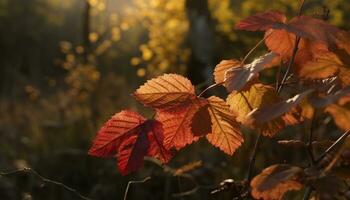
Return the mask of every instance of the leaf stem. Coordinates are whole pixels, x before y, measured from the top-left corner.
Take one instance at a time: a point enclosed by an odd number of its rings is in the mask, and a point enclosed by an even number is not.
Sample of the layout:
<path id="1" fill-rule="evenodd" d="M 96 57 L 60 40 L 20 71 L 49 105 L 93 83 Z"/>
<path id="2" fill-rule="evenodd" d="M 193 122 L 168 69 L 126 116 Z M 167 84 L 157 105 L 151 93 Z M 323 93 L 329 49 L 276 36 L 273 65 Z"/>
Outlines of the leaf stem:
<path id="1" fill-rule="evenodd" d="M 264 36 L 264 38 L 259 41 L 246 55 L 241 62 L 241 63 L 243 66 L 245 62 L 248 58 L 260 45 L 260 43 L 261 45 L 263 41 L 264 43 L 265 39 L 267 39 L 271 34 L 270 32 L 269 34 Z"/>
<path id="2" fill-rule="evenodd" d="M 210 89 L 223 84 L 225 82 L 220 82 L 222 83 L 216 83 L 211 85 L 202 91 L 198 96 L 199 97 L 201 97 L 204 93 Z"/>

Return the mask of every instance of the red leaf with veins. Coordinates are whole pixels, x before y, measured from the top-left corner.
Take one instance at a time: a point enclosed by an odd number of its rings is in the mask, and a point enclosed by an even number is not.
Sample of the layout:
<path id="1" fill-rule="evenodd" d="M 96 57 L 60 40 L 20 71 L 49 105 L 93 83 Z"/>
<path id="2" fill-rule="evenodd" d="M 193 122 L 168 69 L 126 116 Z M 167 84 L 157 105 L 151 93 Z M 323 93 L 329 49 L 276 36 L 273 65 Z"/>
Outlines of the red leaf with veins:
<path id="1" fill-rule="evenodd" d="M 89 155 L 100 157 L 113 156 L 118 156 L 118 167 L 121 174 L 124 175 L 137 170 L 143 166 L 143 159 L 146 155 L 154 157 L 160 160 L 164 163 L 168 162 L 172 156 L 170 152 L 163 147 L 163 130 L 162 125 L 160 122 L 153 120 L 147 120 L 136 112 L 124 110 L 114 115 L 100 130 L 95 138 L 92 146 L 89 151 Z"/>
<path id="2" fill-rule="evenodd" d="M 163 125 L 164 131 L 164 146 L 168 149 L 174 148 L 178 150 L 191 143 L 198 140 L 200 138 L 196 134 L 191 131 L 191 125 L 193 117 L 200 107 L 206 104 L 206 100 L 199 98 L 195 99 L 178 107 L 172 109 L 172 112 L 158 110 L 157 113 L 156 119 L 160 121 Z"/>
<path id="3" fill-rule="evenodd" d="M 93 144 L 88 153 L 94 156 L 103 157 L 114 156 L 118 150 L 119 146 L 126 136 L 131 134 L 137 130 L 137 129 L 147 120 L 136 112 L 124 110 L 116 114 L 104 124 L 102 128 L 99 131 L 96 137 L 93 142 Z"/>

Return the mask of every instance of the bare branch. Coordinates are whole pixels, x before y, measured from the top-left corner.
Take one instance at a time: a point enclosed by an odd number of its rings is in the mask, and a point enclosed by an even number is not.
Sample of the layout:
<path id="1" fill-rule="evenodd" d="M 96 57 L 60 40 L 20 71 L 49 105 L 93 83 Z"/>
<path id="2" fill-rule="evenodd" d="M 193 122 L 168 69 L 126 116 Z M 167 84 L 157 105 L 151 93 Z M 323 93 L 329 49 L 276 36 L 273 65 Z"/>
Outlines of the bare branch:
<path id="1" fill-rule="evenodd" d="M 142 180 L 134 181 L 129 181 L 128 183 L 125 191 L 123 200 L 127 200 L 127 196 L 130 186 L 133 184 L 145 183 L 147 181 L 151 179 L 151 177 L 147 177 Z"/>
<path id="2" fill-rule="evenodd" d="M 34 170 L 30 168 L 23 168 L 21 169 L 15 170 L 8 172 L 0 172 L 0 178 L 3 176 L 8 176 L 25 173 L 26 174 L 32 174 L 45 184 L 49 183 L 60 187 L 72 193 L 81 199 L 86 200 L 91 200 L 91 199 L 81 194 L 75 189 L 68 186 L 60 182 L 46 178 L 47 177 L 44 177 Z"/>

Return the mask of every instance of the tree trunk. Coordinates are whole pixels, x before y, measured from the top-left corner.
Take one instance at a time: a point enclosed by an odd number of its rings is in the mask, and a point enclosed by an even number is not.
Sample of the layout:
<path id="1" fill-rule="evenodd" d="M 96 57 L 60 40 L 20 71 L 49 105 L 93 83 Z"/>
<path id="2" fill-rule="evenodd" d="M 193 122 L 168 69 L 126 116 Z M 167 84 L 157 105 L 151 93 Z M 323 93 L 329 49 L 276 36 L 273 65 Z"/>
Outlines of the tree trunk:
<path id="1" fill-rule="evenodd" d="M 208 6 L 208 0 L 186 0 L 186 10 L 188 18 L 190 25 L 188 37 L 188 40 L 192 54 L 190 59 L 188 71 L 188 75 L 195 85 L 196 84 L 203 83 L 211 81 L 211 76 L 210 76 L 213 66 L 213 61 L 214 57 L 213 52 L 214 35 L 213 24 Z"/>

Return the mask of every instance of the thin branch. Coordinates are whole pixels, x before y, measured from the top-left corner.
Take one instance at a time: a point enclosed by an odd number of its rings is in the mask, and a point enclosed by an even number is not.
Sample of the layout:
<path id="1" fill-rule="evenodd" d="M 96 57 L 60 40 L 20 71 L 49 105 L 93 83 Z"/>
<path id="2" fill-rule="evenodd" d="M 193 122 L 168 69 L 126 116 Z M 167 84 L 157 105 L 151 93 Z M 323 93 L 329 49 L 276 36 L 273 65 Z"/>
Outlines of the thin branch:
<path id="1" fill-rule="evenodd" d="M 212 85 L 211 85 L 202 91 L 198 96 L 199 97 L 201 97 L 204 93 L 210 89 L 223 84 L 225 82 L 220 82 L 222 83 L 216 83 Z"/>
<path id="2" fill-rule="evenodd" d="M 151 177 L 147 177 L 142 180 L 136 181 L 129 181 L 128 183 L 125 191 L 123 200 L 127 200 L 127 196 L 129 191 L 130 186 L 133 184 L 144 183 L 149 180 L 151 179 Z"/>
<path id="3" fill-rule="evenodd" d="M 313 140 L 314 124 L 315 120 L 313 116 L 310 123 L 309 135 L 307 147 L 307 151 L 310 158 L 310 164 L 312 167 L 315 163 L 315 160 L 313 144 Z"/>
<path id="4" fill-rule="evenodd" d="M 264 36 L 264 38 L 259 41 L 246 55 L 241 62 L 242 65 L 244 65 L 244 64 L 247 59 L 257 48 L 258 47 L 262 44 L 263 41 L 264 43 L 265 39 L 267 39 L 271 34 L 271 33 L 269 34 Z"/>
<path id="5" fill-rule="evenodd" d="M 250 159 L 250 163 L 249 163 L 247 179 L 250 184 L 251 178 L 252 180 L 253 170 L 255 163 L 257 153 L 257 149 L 258 149 L 261 143 L 262 139 L 262 134 L 260 133 L 257 138 L 255 143 L 252 155 Z"/>
<path id="6" fill-rule="evenodd" d="M 290 71 L 295 59 L 301 37 L 296 37 L 296 39 L 293 51 L 292 56 L 288 65 L 287 70 L 285 73 L 280 85 L 278 85 L 277 92 L 278 94 L 282 91 L 284 84 L 286 81 Z M 257 149 L 258 149 L 262 140 L 262 138 L 261 134 L 259 134 L 254 147 L 253 153 L 250 160 L 248 171 L 248 180 L 250 183 L 252 176 L 254 167 L 257 153 Z M 298 15 L 301 15 L 305 2 L 305 0 L 302 0 L 299 10 Z"/>
<path id="7" fill-rule="evenodd" d="M 329 147 L 323 154 L 322 153 L 319 157 L 319 158 L 316 159 L 316 163 L 320 162 L 325 156 L 334 150 L 337 145 L 341 142 L 348 136 L 349 136 L 350 132 L 350 130 L 349 130 L 345 132 Z"/>
<path id="8" fill-rule="evenodd" d="M 46 178 L 47 177 L 44 177 L 34 170 L 30 168 L 24 168 L 22 169 L 15 170 L 8 172 L 0 172 L 0 179 L 2 175 L 3 176 L 7 176 L 24 173 L 27 174 L 31 174 L 38 178 L 40 180 L 45 184 L 47 183 L 55 185 L 60 187 L 72 193 L 81 199 L 86 200 L 91 200 L 91 199 L 79 193 L 77 190 L 70 187 L 60 182 Z"/>

